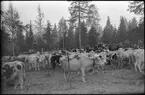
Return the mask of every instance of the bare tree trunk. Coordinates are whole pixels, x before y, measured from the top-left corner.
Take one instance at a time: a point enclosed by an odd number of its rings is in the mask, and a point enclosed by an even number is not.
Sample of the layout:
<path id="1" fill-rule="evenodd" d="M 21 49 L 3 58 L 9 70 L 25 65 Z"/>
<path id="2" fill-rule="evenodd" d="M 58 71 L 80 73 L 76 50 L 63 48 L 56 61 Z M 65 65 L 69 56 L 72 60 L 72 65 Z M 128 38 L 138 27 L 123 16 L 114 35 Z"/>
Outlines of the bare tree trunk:
<path id="1" fill-rule="evenodd" d="M 81 50 L 81 30 L 80 17 L 80 0 L 79 3 L 79 46 Z"/>

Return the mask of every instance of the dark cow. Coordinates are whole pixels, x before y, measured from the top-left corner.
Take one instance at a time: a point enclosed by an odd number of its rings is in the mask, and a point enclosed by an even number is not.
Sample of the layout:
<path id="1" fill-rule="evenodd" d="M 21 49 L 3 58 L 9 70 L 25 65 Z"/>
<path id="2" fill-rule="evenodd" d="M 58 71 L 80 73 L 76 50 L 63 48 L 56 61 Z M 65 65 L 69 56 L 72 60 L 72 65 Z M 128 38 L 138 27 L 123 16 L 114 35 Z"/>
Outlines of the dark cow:
<path id="1" fill-rule="evenodd" d="M 57 68 L 56 67 L 56 64 L 60 65 L 59 58 L 60 60 L 61 55 L 59 54 L 53 54 L 50 59 L 50 63 L 51 63 L 53 69 Z"/>

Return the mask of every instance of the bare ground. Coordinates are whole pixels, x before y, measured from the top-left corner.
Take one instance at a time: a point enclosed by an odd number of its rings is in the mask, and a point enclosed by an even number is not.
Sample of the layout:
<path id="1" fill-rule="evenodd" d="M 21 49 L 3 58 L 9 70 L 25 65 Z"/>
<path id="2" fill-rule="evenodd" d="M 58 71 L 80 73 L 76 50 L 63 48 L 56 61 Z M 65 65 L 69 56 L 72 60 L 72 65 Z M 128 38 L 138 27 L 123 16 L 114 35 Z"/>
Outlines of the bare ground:
<path id="1" fill-rule="evenodd" d="M 86 79 L 87 83 L 83 83 L 81 80 L 81 75 L 77 76 L 78 75 L 73 75 L 67 78 L 70 78 L 66 81 L 63 77 L 63 72 L 61 72 L 60 68 L 57 68 L 55 72 L 53 70 L 47 69 L 39 71 L 34 71 L 26 72 L 26 76 L 25 87 L 21 91 L 19 87 L 17 89 L 13 89 L 13 87 L 5 88 L 3 86 L 3 94 L 70 94 L 97 94 L 116 93 L 144 93 L 144 77 L 141 73 L 133 71 L 135 70 L 133 69 L 122 69 L 116 70 L 110 69 L 105 69 L 104 73 L 96 73 L 92 75 L 88 74 L 86 75 Z"/>

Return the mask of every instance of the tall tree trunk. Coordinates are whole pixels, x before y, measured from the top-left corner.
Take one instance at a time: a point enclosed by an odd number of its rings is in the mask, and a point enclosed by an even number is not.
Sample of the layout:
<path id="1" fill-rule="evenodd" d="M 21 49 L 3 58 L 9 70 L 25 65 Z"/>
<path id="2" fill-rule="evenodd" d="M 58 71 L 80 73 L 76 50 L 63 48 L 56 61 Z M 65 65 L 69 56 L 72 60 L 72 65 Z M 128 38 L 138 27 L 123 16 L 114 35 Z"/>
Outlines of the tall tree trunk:
<path id="1" fill-rule="evenodd" d="M 79 3 L 79 46 L 81 50 L 81 31 L 80 18 L 80 0 Z"/>

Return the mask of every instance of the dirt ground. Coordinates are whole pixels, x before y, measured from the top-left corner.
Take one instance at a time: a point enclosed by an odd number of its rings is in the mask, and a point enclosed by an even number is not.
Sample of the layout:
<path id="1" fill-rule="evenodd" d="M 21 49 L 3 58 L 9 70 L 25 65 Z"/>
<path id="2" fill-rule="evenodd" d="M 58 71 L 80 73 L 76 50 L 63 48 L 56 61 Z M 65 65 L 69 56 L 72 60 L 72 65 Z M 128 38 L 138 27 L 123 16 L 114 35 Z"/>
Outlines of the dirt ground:
<path id="1" fill-rule="evenodd" d="M 106 69 L 105 68 L 104 73 L 96 73 L 92 75 L 89 74 L 89 72 L 86 76 L 86 79 L 87 83 L 83 83 L 81 79 L 81 74 L 78 76 L 75 74 L 67 78 L 70 78 L 66 81 L 65 79 L 64 81 L 63 73 L 60 68 L 57 68 L 55 72 L 53 70 L 47 69 L 39 71 L 34 71 L 26 72 L 26 76 L 25 87 L 21 91 L 19 87 L 17 89 L 13 89 L 13 87 L 5 88 L 3 86 L 2 93 L 5 94 L 106 94 L 110 93 L 114 94 L 123 93 L 144 93 L 144 77 L 141 73 L 133 71 L 135 70 L 133 69 L 120 69 L 116 70 L 110 69 Z"/>

